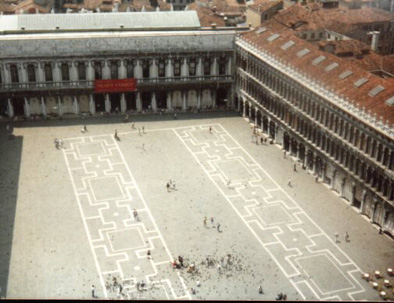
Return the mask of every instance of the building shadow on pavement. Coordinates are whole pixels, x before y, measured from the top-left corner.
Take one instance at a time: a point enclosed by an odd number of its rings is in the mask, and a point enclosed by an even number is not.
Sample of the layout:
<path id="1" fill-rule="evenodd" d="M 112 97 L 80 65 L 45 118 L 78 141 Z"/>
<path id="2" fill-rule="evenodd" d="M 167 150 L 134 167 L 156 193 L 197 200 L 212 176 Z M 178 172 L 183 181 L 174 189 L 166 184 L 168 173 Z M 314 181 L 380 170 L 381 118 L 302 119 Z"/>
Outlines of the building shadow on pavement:
<path id="1" fill-rule="evenodd" d="M 0 128 L 0 211 L 0 298 L 3 298 L 7 296 L 8 281 L 10 270 L 10 265 L 13 239 L 17 200 L 19 179 L 23 138 L 23 137 L 10 135 L 8 137 L 5 126 Z"/>

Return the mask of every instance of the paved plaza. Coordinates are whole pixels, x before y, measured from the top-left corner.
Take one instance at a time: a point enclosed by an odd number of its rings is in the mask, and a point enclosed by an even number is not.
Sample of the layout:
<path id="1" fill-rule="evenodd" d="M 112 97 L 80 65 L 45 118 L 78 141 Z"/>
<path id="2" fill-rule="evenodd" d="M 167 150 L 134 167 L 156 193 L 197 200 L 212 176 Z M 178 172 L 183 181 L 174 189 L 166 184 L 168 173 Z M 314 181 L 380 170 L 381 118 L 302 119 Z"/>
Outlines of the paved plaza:
<path id="1" fill-rule="evenodd" d="M 316 183 L 314 176 L 306 171 L 275 144 L 252 143 L 252 129 L 250 123 L 235 113 L 179 114 L 176 121 L 169 115 L 132 116 L 130 123 L 123 123 L 121 116 L 55 121 L 1 122 L 0 169 L 1 202 L 0 207 L 0 296 L 11 298 L 64 298 L 92 299 L 92 284 L 97 298 L 151 299 L 274 300 L 278 293 L 285 293 L 288 300 L 381 300 L 377 291 L 361 278 L 361 273 L 379 270 L 386 276 L 386 268 L 394 266 L 394 241 L 385 235 L 379 235 L 378 229 L 324 184 Z M 176 270 L 171 263 L 178 255 L 184 258 L 184 267 Z M 13 129 L 14 137 L 9 141 L 5 130 L 8 123 Z M 64 148 L 55 149 L 54 138 L 63 139 Z M 82 123 L 87 125 L 87 132 L 81 133 Z M 195 264 L 195 270 L 188 272 L 190 264 Z M 170 179 L 172 185 L 168 191 L 166 185 Z M 119 140 L 113 137 L 116 128 Z M 351 237 L 345 242 L 345 232 Z M 334 236 L 339 233 L 338 244 Z M 264 293 L 257 292 L 260 285 Z"/>

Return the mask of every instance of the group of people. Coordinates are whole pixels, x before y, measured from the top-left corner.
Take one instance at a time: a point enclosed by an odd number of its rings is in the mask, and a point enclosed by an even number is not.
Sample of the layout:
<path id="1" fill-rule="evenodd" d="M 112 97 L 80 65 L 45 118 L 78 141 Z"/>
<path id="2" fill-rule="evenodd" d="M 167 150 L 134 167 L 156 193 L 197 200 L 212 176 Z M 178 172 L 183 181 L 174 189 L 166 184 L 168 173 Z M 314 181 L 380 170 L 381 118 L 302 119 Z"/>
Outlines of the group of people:
<path id="1" fill-rule="evenodd" d="M 220 227 L 221 227 L 220 223 L 217 223 L 216 227 L 215 225 L 214 220 L 214 217 L 211 217 L 210 219 L 212 227 L 213 228 L 217 227 L 216 228 L 218 232 L 221 232 Z M 204 227 L 207 227 L 208 229 L 207 222 L 207 218 L 205 215 L 203 223 Z"/>
<path id="2" fill-rule="evenodd" d="M 166 187 L 168 192 L 170 192 L 172 190 L 176 190 L 176 186 L 175 181 L 172 181 L 171 179 L 167 182 Z"/>
<path id="3" fill-rule="evenodd" d="M 184 260 L 182 256 L 178 256 L 178 258 L 174 258 L 174 261 L 172 263 L 172 267 L 175 269 L 179 269 L 184 267 Z"/>

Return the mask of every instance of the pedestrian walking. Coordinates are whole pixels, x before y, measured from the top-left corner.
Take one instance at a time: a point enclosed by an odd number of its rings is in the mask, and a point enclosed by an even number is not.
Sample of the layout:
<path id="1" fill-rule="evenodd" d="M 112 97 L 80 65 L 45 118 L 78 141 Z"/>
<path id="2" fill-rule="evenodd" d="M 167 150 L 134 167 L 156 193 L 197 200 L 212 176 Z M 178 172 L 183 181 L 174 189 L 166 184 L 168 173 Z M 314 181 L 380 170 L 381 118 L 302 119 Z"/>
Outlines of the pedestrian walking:
<path id="1" fill-rule="evenodd" d="M 263 290 L 261 284 L 258 289 L 259 294 L 263 294 Z"/>
<path id="2" fill-rule="evenodd" d="M 144 126 L 142 126 L 142 130 L 143 134 L 145 134 L 145 130 Z"/>
<path id="3" fill-rule="evenodd" d="M 134 209 L 133 214 L 135 220 L 138 220 L 138 213 L 136 209 Z"/>
<path id="4" fill-rule="evenodd" d="M 262 137 L 260 137 L 260 141 L 261 145 L 263 144 L 264 140 L 264 138 Z"/>
<path id="5" fill-rule="evenodd" d="M 212 216 L 210 220 L 211 220 L 212 227 L 216 227 L 214 225 L 214 218 Z"/>
<path id="6" fill-rule="evenodd" d="M 132 125 L 132 129 L 135 129 L 135 123 L 133 121 Z"/>
<path id="7" fill-rule="evenodd" d="M 212 127 L 209 127 L 209 132 L 212 133 Z"/>
<path id="8" fill-rule="evenodd" d="M 345 231 L 345 240 L 346 242 L 350 242 L 350 239 L 348 238 L 350 238 L 347 231 L 346 233 Z"/>
<path id="9" fill-rule="evenodd" d="M 286 150 L 284 150 L 284 160 L 286 157 Z"/>
<path id="10" fill-rule="evenodd" d="M 222 232 L 220 230 L 220 226 L 221 226 L 219 222 L 217 225 L 217 231 L 220 232 Z"/>
<path id="11" fill-rule="evenodd" d="M 118 140 L 119 139 L 116 128 L 115 131 L 114 136 L 115 140 Z"/>
<path id="12" fill-rule="evenodd" d="M 196 290 L 193 288 L 191 288 L 191 292 L 192 294 L 196 294 Z"/>
<path id="13" fill-rule="evenodd" d="M 123 294 L 122 293 L 123 288 L 121 284 L 119 284 L 119 295 Z"/>
<path id="14" fill-rule="evenodd" d="M 184 266 L 183 261 L 184 261 L 182 257 L 180 256 L 178 256 L 178 259 L 181 266 L 182 268 Z"/>
<path id="15" fill-rule="evenodd" d="M 175 180 L 174 182 L 173 180 L 172 187 L 174 191 L 176 188 Z"/>
<path id="16" fill-rule="evenodd" d="M 150 259 L 151 253 L 151 252 L 149 249 L 147 252 L 147 258 Z"/>
<path id="17" fill-rule="evenodd" d="M 339 243 L 339 234 L 337 233 L 334 234 L 335 239 L 335 243 Z"/>
<path id="18" fill-rule="evenodd" d="M 196 284 L 199 288 L 201 284 L 199 280 L 197 280 L 196 283 Z"/>
<path id="19" fill-rule="evenodd" d="M 287 295 L 285 293 L 282 298 L 282 300 L 286 301 L 287 299 Z"/>
<path id="20" fill-rule="evenodd" d="M 127 123 L 129 119 L 129 115 L 127 114 L 124 119 L 124 123 Z"/>
<path id="21" fill-rule="evenodd" d="M 170 184 L 167 182 L 166 188 L 167 186 L 167 191 L 170 192 Z"/>
<path id="22" fill-rule="evenodd" d="M 296 165 L 296 164 L 295 162 L 293 169 L 294 172 L 297 172 Z"/>
<path id="23" fill-rule="evenodd" d="M 318 175 L 316 175 L 315 180 L 316 183 L 318 183 L 318 179 L 319 179 Z"/>
<path id="24" fill-rule="evenodd" d="M 205 216 L 203 223 L 204 227 L 207 227 L 207 217 Z"/>
<path id="25" fill-rule="evenodd" d="M 292 187 L 292 185 L 291 181 L 292 181 L 290 177 L 288 180 L 288 184 L 286 184 L 290 187 Z"/>
<path id="26" fill-rule="evenodd" d="M 231 183 L 231 180 L 228 180 L 227 185 L 228 189 Z"/>
<path id="27" fill-rule="evenodd" d="M 92 298 L 95 298 L 95 286 L 93 285 L 92 284 L 91 289 Z"/>

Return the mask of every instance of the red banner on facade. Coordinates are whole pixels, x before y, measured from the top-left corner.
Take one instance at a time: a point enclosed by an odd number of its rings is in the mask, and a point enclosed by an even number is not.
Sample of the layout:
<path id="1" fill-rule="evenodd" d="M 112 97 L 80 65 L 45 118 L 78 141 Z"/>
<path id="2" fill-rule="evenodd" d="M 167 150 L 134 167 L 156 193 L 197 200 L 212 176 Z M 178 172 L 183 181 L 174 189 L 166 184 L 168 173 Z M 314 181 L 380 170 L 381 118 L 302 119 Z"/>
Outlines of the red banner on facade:
<path id="1" fill-rule="evenodd" d="M 95 80 L 94 85 L 94 91 L 97 93 L 120 92 L 135 91 L 136 89 L 137 79 L 133 78 L 128 78 L 130 79 L 102 80 Z"/>

